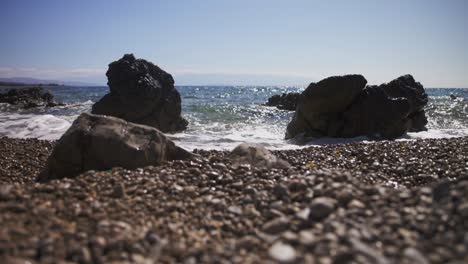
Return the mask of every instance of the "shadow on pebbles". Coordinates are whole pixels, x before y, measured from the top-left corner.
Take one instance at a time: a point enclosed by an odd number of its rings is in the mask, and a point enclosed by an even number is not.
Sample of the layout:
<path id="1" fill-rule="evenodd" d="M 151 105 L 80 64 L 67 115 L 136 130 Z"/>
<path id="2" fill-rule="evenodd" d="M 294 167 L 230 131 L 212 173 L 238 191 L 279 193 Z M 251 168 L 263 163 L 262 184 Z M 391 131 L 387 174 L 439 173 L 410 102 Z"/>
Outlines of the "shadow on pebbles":
<path id="1" fill-rule="evenodd" d="M 358 143 L 307 148 L 299 150 L 274 151 L 275 155 L 286 160 L 293 166 L 289 169 L 257 169 L 246 166 L 233 167 L 227 157 L 228 152 L 212 151 L 196 151 L 200 156 L 191 160 L 170 162 L 158 167 L 147 167 L 131 171 L 119 168 L 100 172 L 88 171 L 73 179 L 64 179 L 39 184 L 33 179 L 42 168 L 53 146 L 53 142 L 34 140 L 0 138 L 0 145 L 0 259 L 2 263 L 21 263 L 25 261 L 99 263 L 115 261 L 138 263 L 196 263 L 200 262 L 253 263 L 462 263 L 468 263 L 468 138 L 425 140 L 402 142 L 383 141 L 370 144 Z"/>

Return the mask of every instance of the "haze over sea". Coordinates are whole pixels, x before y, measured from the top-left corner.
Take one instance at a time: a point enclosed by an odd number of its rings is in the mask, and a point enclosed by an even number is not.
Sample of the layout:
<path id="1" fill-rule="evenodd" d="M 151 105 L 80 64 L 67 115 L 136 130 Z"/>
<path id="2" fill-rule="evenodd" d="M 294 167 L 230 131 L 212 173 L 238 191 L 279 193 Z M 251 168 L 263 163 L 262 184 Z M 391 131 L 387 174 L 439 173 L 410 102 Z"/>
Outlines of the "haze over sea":
<path id="1" fill-rule="evenodd" d="M 179 86 L 178 89 L 182 97 L 182 114 L 189 122 L 188 130 L 174 134 L 168 134 L 179 145 L 187 149 L 231 149 L 241 142 L 250 142 L 261 143 L 270 149 L 288 149 L 301 147 L 298 142 L 284 140 L 284 133 L 293 113 L 262 105 L 272 95 L 295 91 L 301 91 L 305 88 L 295 87 L 271 86 Z M 67 130 L 75 118 L 82 112 L 90 112 L 92 105 L 108 92 L 108 88 L 104 86 L 90 87 L 72 87 L 66 86 L 50 88 L 57 100 L 66 103 L 66 106 L 25 110 L 16 108 L 6 104 L 0 104 L 0 136 L 23 138 L 35 138 L 51 140 L 56 140 Z M 426 108 L 428 119 L 428 131 L 407 134 L 399 140 L 404 140 L 420 138 L 440 138 L 464 136 L 468 136 L 468 89 L 426 88 L 429 97 L 429 102 Z M 315 145 L 359 141 L 370 141 L 364 137 L 348 139 L 333 139 L 329 138 L 315 139 L 307 139 L 301 142 L 307 145 Z"/>

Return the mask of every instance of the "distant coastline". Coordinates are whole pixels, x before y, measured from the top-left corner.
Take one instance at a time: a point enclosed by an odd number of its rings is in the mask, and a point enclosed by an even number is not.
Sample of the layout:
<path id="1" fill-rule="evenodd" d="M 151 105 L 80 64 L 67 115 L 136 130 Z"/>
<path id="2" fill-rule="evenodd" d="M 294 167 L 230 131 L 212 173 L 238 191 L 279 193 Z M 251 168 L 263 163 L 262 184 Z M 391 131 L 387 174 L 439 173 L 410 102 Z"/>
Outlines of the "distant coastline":
<path id="1" fill-rule="evenodd" d="M 63 86 L 65 85 L 54 83 L 41 83 L 33 84 L 14 82 L 6 82 L 0 81 L 0 87 L 22 88 L 25 87 L 50 87 L 59 86 Z"/>
<path id="2" fill-rule="evenodd" d="M 0 93 L 7 92 L 8 90 L 15 89 L 27 89 L 37 87 L 42 88 L 46 88 L 63 87 L 64 85 L 53 83 L 49 83 L 29 84 L 24 83 L 8 82 L 1 82 L 0 80 Z"/>
<path id="3" fill-rule="evenodd" d="M 6 86 L 14 88 L 21 87 L 21 86 L 30 87 L 38 86 L 45 87 L 71 86 L 99 86 L 99 84 L 82 82 L 74 81 L 52 80 L 46 79 L 39 79 L 28 77 L 12 77 L 4 78 L 0 77 L 0 87 L 4 87 Z"/>

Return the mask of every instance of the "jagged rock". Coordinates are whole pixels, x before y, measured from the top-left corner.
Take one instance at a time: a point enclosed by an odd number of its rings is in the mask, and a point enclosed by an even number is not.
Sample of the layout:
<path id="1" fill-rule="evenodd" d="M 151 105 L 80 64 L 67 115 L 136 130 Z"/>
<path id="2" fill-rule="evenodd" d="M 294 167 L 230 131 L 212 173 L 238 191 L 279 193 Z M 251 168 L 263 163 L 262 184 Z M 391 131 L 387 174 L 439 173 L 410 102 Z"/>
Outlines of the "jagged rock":
<path id="1" fill-rule="evenodd" d="M 295 113 L 292 120 L 288 125 L 286 135 L 286 139 L 292 138 L 300 134 L 305 134 L 305 136 L 323 136 L 335 133 L 336 128 L 332 125 L 339 123 L 340 118 L 338 114 L 346 109 L 366 86 L 367 80 L 361 75 L 347 75 L 343 76 L 336 76 L 327 78 L 317 83 L 311 83 L 302 94 Z"/>
<path id="2" fill-rule="evenodd" d="M 341 137 L 353 137 L 361 135 L 372 135 L 378 133 L 385 138 L 392 138 L 397 137 L 405 133 L 406 129 L 405 124 L 405 120 L 410 112 L 410 102 L 405 98 L 390 98 L 383 89 L 377 86 L 369 86 L 364 90 L 350 108 L 342 116 L 343 122 L 340 127 L 341 131 L 337 133 Z"/>
<path id="3" fill-rule="evenodd" d="M 175 132 L 185 130 L 188 124 L 186 120 L 181 117 L 181 100 L 180 95 L 174 86 L 174 81 L 171 75 L 152 63 L 142 59 L 136 59 L 133 54 L 126 54 L 119 60 L 111 63 L 106 74 L 108 78 L 108 85 L 110 89 L 110 93 L 106 95 L 92 107 L 92 113 L 118 117 L 130 122 L 151 126 L 156 128 L 163 132 Z"/>
<path id="4" fill-rule="evenodd" d="M 392 81 L 387 84 L 380 85 L 380 88 L 384 90 L 391 98 L 405 98 L 409 101 L 410 105 L 409 115 L 406 119 L 406 127 L 409 132 L 414 132 L 426 130 L 426 126 L 428 122 L 424 112 L 424 108 L 428 102 L 428 97 L 421 83 L 415 81 L 412 75 L 404 75 Z"/>
<path id="5" fill-rule="evenodd" d="M 317 83 L 312 83 L 306 88 L 302 94 L 303 95 L 299 103 L 299 106 L 304 114 L 313 113 L 338 113 L 343 111 L 347 108 L 366 86 L 367 80 L 361 75 L 347 75 L 343 76 L 337 76 L 329 77 Z"/>
<path id="6" fill-rule="evenodd" d="M 348 75 L 346 76 L 330 77 L 315 84 L 311 84 L 303 93 L 295 113 L 287 128 L 286 139 L 302 135 L 309 137 L 354 137 L 363 135 L 370 136 L 378 136 L 384 138 L 393 138 L 398 137 L 409 131 L 413 132 L 425 130 L 427 122 L 424 111 L 424 107 L 429 101 L 422 85 L 414 80 L 411 75 L 402 76 L 388 83 L 377 86 L 365 86 L 367 82 L 361 75 Z"/>
<path id="7" fill-rule="evenodd" d="M 428 103 L 428 98 L 421 84 L 415 81 L 411 75 L 404 75 L 388 83 L 377 86 L 369 86 L 364 89 L 360 96 L 344 114 L 345 123 L 342 136 L 347 137 L 351 137 L 361 135 L 367 135 L 378 134 L 385 138 L 395 138 L 402 135 L 407 132 L 413 132 L 422 131 L 426 129 L 427 120 L 424 111 L 424 106 Z"/>
<path id="8" fill-rule="evenodd" d="M 6 93 L 0 93 L 0 103 L 8 103 L 13 105 L 17 105 L 25 109 L 37 107 L 51 107 L 59 105 L 64 105 L 58 103 L 54 101 L 54 97 L 49 91 L 45 91 L 40 87 L 33 87 L 29 88 L 23 88 L 11 89 Z"/>
<path id="9" fill-rule="evenodd" d="M 265 106 L 274 106 L 281 110 L 285 110 L 292 111 L 296 110 L 297 104 L 299 100 L 300 94 L 301 93 L 292 92 L 290 93 L 284 93 L 281 95 L 274 95 L 267 100 L 269 101 L 265 103 Z"/>
<path id="10" fill-rule="evenodd" d="M 413 76 L 409 75 L 404 75 L 386 84 L 383 84 L 379 86 L 382 89 L 387 93 L 389 97 L 394 98 L 405 98 L 409 100 L 410 104 L 410 112 L 413 113 L 423 110 L 425 106 L 428 102 L 428 97 L 422 85 L 414 80 Z"/>
<path id="11" fill-rule="evenodd" d="M 46 168 L 37 179 L 41 181 L 74 176 L 82 172 L 90 170 L 106 170 L 116 166 L 130 169 L 152 165 L 159 165 L 165 161 L 191 158 L 192 154 L 177 146 L 157 129 L 147 126 L 130 123 L 118 118 L 84 113 L 75 120 L 69 130 L 60 138 L 47 162 Z"/>
<path id="12" fill-rule="evenodd" d="M 253 167 L 278 168 L 282 169 L 291 167 L 289 163 L 275 156 L 269 151 L 260 144 L 246 143 L 242 143 L 235 148 L 229 155 L 229 157 L 232 161 L 232 163 L 236 166 L 243 164 L 247 164 Z"/>

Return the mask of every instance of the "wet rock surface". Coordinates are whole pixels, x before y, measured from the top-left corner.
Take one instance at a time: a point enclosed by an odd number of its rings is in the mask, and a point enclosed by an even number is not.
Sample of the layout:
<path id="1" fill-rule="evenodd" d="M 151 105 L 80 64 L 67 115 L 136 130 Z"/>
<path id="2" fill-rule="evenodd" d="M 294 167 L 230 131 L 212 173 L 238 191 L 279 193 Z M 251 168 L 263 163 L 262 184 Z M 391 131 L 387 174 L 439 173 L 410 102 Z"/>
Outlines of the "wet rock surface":
<path id="1" fill-rule="evenodd" d="M 265 106 L 272 106 L 276 107 L 281 110 L 295 111 L 301 94 L 299 93 L 292 92 L 290 93 L 284 93 L 280 95 L 275 95 L 271 96 L 265 104 Z"/>
<path id="2" fill-rule="evenodd" d="M 52 143 L 36 140 L 23 140 L 0 138 L 1 154 L 0 203 L 0 259 L 10 262 L 16 261 L 101 263 L 115 261 L 138 263 L 194 263 L 198 262 L 279 263 L 463 263 L 467 261 L 468 169 L 468 138 L 346 144 L 273 152 L 276 156 L 286 160 L 293 166 L 288 169 L 270 169 L 239 166 L 235 168 L 228 157 L 229 152 L 195 150 L 198 156 L 186 161 L 167 162 L 157 168 L 152 166 L 130 170 L 115 168 L 102 172 L 88 171 L 75 178 L 55 180 L 45 183 L 35 183 L 27 176 L 41 170 L 43 163 L 37 161 L 39 151 L 46 155 Z M 317 212 L 321 211 L 321 217 L 310 216 Z"/>
<path id="3" fill-rule="evenodd" d="M 4 93 L 0 93 L 0 103 L 6 103 L 18 106 L 25 109 L 37 107 L 52 107 L 60 105 L 64 105 L 54 101 L 54 97 L 49 91 L 45 91 L 40 87 L 33 87 L 29 88 L 21 88 L 11 89 Z"/>
<path id="4" fill-rule="evenodd" d="M 126 54 L 119 60 L 111 63 L 106 74 L 110 93 L 106 95 L 99 101 L 92 106 L 92 114 L 107 115 L 114 116 L 130 122 L 152 126 L 164 132 L 177 132 L 187 129 L 188 122 L 181 115 L 181 98 L 179 93 L 174 86 L 174 81 L 171 75 L 152 63 L 143 59 L 136 59 L 133 54 Z"/>

